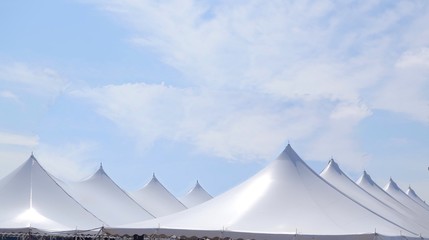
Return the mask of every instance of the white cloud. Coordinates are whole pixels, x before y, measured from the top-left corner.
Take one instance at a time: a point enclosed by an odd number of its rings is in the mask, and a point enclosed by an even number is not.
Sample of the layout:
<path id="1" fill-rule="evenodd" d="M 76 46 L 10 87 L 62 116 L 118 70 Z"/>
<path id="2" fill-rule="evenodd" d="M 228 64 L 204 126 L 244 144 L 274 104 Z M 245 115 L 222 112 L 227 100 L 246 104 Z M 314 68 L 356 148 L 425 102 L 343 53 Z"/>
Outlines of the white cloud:
<path id="1" fill-rule="evenodd" d="M 266 156 L 274 147 L 278 147 L 284 139 L 287 128 L 275 129 L 282 121 L 280 116 L 268 109 L 263 109 L 262 105 L 249 108 L 250 101 L 256 100 L 249 96 L 245 96 L 235 93 L 215 92 L 203 90 L 182 89 L 161 85 L 135 84 L 126 84 L 118 86 L 108 86 L 97 89 L 91 89 L 81 92 L 74 92 L 75 95 L 88 98 L 95 103 L 98 112 L 115 122 L 130 134 L 135 136 L 142 146 L 147 146 L 159 139 L 163 139 L 184 141 L 195 145 L 198 149 L 231 159 L 236 159 L 247 152 L 252 159 Z M 277 136 L 272 136 L 268 139 L 262 135 L 275 131 Z M 257 148 L 251 147 L 262 143 L 266 148 Z"/>
<path id="2" fill-rule="evenodd" d="M 96 166 L 94 160 L 91 156 L 92 151 L 96 148 L 96 144 L 87 142 L 74 143 L 70 143 L 63 145 L 52 145 L 40 142 L 39 137 L 37 136 L 25 135 L 10 133 L 0 132 L 0 159 L 2 159 L 2 167 L 0 170 L 0 178 L 11 172 L 31 156 L 33 152 L 36 157 L 42 165 L 49 172 L 63 180 L 79 180 L 92 174 L 95 170 L 94 166 Z"/>
<path id="3" fill-rule="evenodd" d="M 23 63 L 11 63 L 13 64 L 0 65 L 0 80 L 3 84 L 4 91 L 11 93 L 13 88 L 14 91 L 13 95 L 19 96 L 18 92 L 22 94 L 22 95 L 30 93 L 39 96 L 50 97 L 55 97 L 67 87 L 68 82 L 57 73 L 57 72 L 50 68 L 29 66 Z"/>
<path id="4" fill-rule="evenodd" d="M 34 136 L 26 135 L 11 133 L 4 132 L 0 132 L 0 144 L 7 145 L 14 145 L 26 147 L 34 147 L 38 145 L 39 144 L 39 140 L 38 136 Z"/>
<path id="5" fill-rule="evenodd" d="M 16 96 L 13 92 L 7 91 L 0 91 L 0 97 L 5 99 L 14 100 L 12 101 L 17 101 L 19 100 L 18 96 Z"/>
<path id="6" fill-rule="evenodd" d="M 212 91 L 205 89 L 183 89 L 162 85 L 141 83 L 137 84 L 111 85 L 105 87 L 72 92 L 75 96 L 89 99 L 95 106 L 98 112 L 115 123 L 131 135 L 136 138 L 142 147 L 148 147 L 159 139 L 184 142 L 195 146 L 196 150 L 233 160 L 244 161 L 266 159 L 272 159 L 284 145 L 286 140 L 290 139 L 296 142 L 313 137 L 325 126 L 332 125 L 326 135 L 333 134 L 337 137 L 350 139 L 352 130 L 356 123 L 369 114 L 368 110 L 360 103 L 339 104 L 328 101 L 324 102 L 314 101 L 299 102 L 295 101 L 279 101 L 275 98 L 266 95 L 262 96 L 238 91 Z M 352 146 L 354 142 L 350 140 L 345 150 L 340 151 L 339 155 L 354 149 L 347 156 L 359 151 Z M 319 145 L 331 149 L 332 140 Z M 309 156 L 313 157 L 314 150 L 308 149 Z M 342 140 L 343 144 L 334 144 L 339 148 L 346 142 Z M 326 153 L 324 149 L 317 152 L 317 154 Z"/>
<path id="7" fill-rule="evenodd" d="M 364 3 L 338 4 L 331 1 L 269 1 L 223 2 L 216 4 L 198 1 L 172 1 L 152 2 L 111 0 L 107 1 L 95 1 L 114 16 L 119 18 L 134 30 L 131 42 L 159 53 L 161 59 L 181 72 L 189 82 L 188 88 L 179 88 L 153 84 L 126 84 L 86 90 L 75 94 L 86 97 L 94 103 L 99 112 L 139 138 L 146 145 L 160 138 L 191 142 L 201 150 L 229 158 L 261 158 L 271 154 L 287 139 L 309 141 L 308 157 L 315 159 L 329 156 L 333 154 L 351 166 L 362 167 L 361 158 L 368 155 L 362 151 L 355 137 L 355 130 L 361 121 L 372 115 L 372 108 L 394 111 L 421 121 L 425 119 L 427 101 L 425 93 L 427 78 L 419 72 L 420 78 L 405 66 L 426 64 L 426 51 L 402 54 L 404 45 L 412 41 L 405 33 L 424 35 L 429 32 L 423 24 L 427 18 L 428 5 L 405 1 L 400 1 L 387 5 L 380 2 L 369 1 Z M 422 41 L 413 41 L 414 47 L 424 45 Z M 413 84 L 407 82 L 413 76 Z"/>
<path id="8" fill-rule="evenodd" d="M 425 123 L 429 123 L 429 95 L 427 94 L 429 91 L 429 50 L 426 48 L 422 48 L 414 51 L 405 51 L 397 60 L 394 68 L 391 69 L 392 73 L 388 75 L 389 79 L 374 92 L 373 107 L 403 114 L 415 120 Z"/>
<path id="9" fill-rule="evenodd" d="M 423 48 L 413 51 L 407 51 L 404 53 L 402 55 L 398 60 L 396 66 L 399 68 L 405 68 L 420 67 L 428 69 L 429 67 L 429 48 Z"/>
<path id="10" fill-rule="evenodd" d="M 91 156 L 92 151 L 96 148 L 97 144 L 88 142 L 81 142 L 77 143 L 70 143 L 63 145 L 53 145 L 40 143 L 34 152 L 36 158 L 47 171 L 62 180 L 71 181 L 78 181 L 89 176 L 94 173 L 97 168 L 97 164 Z"/>

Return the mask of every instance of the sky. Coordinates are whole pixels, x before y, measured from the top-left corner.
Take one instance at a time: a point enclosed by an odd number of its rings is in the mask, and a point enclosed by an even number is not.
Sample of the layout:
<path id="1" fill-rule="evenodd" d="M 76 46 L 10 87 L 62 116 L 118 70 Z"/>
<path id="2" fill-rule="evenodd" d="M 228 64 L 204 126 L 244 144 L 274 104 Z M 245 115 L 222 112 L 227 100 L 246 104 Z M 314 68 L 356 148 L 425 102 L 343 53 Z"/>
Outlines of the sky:
<path id="1" fill-rule="evenodd" d="M 384 1 L 284 0 L 280 1 L 250 0 L 243 1 L 177 0 L 144 1 L 134 0 L 54 0 L 28 1 L 0 1 L 0 176 L 4 176 L 25 161 L 32 153 L 47 170 L 59 178 L 72 181 L 84 179 L 96 171 L 101 163 L 109 176 L 124 189 L 131 191 L 143 187 L 154 175 L 177 197 L 183 196 L 198 181 L 211 195 L 218 195 L 250 177 L 276 158 L 289 142 L 308 165 L 319 173 L 332 157 L 354 181 L 366 170 L 381 187 L 392 177 L 404 191 L 411 186 L 422 199 L 429 200 L 429 30 L 429 2 L 424 0 Z"/>

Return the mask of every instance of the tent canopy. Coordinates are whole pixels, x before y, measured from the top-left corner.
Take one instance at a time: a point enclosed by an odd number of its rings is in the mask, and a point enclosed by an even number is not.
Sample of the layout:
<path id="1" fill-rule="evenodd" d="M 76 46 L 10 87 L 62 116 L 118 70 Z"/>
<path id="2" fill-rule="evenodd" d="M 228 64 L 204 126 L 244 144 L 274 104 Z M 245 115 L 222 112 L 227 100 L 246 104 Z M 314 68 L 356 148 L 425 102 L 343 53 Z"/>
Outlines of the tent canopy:
<path id="1" fill-rule="evenodd" d="M 186 195 L 181 198 L 180 199 L 181 202 L 188 208 L 198 205 L 209 200 L 213 198 L 200 184 L 198 180 L 197 181 L 195 185 Z"/>
<path id="2" fill-rule="evenodd" d="M 159 217 L 185 210 L 186 208 L 177 198 L 166 189 L 156 177 L 154 173 L 152 178 L 144 187 L 139 190 L 129 193 L 140 205 L 154 216 Z"/>
<path id="3" fill-rule="evenodd" d="M 184 211 L 156 219 L 109 229 L 112 233 L 117 232 L 127 232 L 131 234 L 142 229 L 174 229 L 202 231 L 218 231 L 279 234 L 339 235 L 377 233 L 395 236 L 401 235 L 416 236 L 413 234 L 375 214 L 349 198 L 324 180 L 310 168 L 303 161 L 295 152 L 289 144 L 278 158 L 258 173 L 243 183 L 211 200 Z"/>
<path id="4" fill-rule="evenodd" d="M 325 169 L 320 174 L 323 178 L 339 190 L 348 196 L 352 199 L 366 207 L 371 211 L 378 215 L 407 230 L 414 233 L 429 236 L 429 229 L 422 227 L 415 219 L 403 214 L 402 214 L 393 208 L 390 207 L 386 204 L 373 196 L 363 189 L 353 181 L 342 171 L 337 163 L 332 159 L 331 159 Z"/>
<path id="5" fill-rule="evenodd" d="M 85 208 L 61 188 L 48 172 L 45 171 L 33 155 L 19 167 L 0 181 L 0 228 L 27 228 L 29 227 L 43 229 L 51 231 L 61 231 L 77 229 L 90 229 L 103 226 L 103 222 Z"/>
<path id="6" fill-rule="evenodd" d="M 105 222 L 107 225 L 114 226 L 155 218 L 135 201 L 112 180 L 106 173 L 101 164 L 99 169 L 91 176 L 87 179 L 79 182 L 62 183 L 63 188 L 67 191 L 84 206 Z"/>

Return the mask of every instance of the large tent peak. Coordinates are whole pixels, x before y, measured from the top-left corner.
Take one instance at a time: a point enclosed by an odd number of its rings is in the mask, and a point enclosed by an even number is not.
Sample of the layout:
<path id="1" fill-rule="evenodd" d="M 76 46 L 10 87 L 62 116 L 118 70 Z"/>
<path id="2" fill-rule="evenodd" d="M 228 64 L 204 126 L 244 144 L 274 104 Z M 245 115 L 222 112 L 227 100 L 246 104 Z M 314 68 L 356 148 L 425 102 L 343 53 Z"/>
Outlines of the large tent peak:
<path id="1" fill-rule="evenodd" d="M 152 177 L 149 183 L 147 184 L 154 183 L 160 183 L 155 174 L 154 172 L 152 176 Z"/>
<path id="2" fill-rule="evenodd" d="M 289 143 L 288 143 L 283 152 L 279 155 L 277 159 L 280 160 L 288 160 L 294 162 L 301 162 L 302 160 L 294 150 Z"/>
<path id="3" fill-rule="evenodd" d="M 106 175 L 106 174 L 103 167 L 102 163 L 101 162 L 99 168 L 94 175 Z"/>
<path id="4" fill-rule="evenodd" d="M 0 222 L 5 222 L 8 226 L 13 228 L 32 227 L 52 230 L 56 229 L 68 230 L 77 228 L 84 229 L 98 227 L 103 222 L 86 209 L 62 188 L 49 172 L 42 167 L 33 155 L 25 162 L 2 180 L 0 191 Z"/>

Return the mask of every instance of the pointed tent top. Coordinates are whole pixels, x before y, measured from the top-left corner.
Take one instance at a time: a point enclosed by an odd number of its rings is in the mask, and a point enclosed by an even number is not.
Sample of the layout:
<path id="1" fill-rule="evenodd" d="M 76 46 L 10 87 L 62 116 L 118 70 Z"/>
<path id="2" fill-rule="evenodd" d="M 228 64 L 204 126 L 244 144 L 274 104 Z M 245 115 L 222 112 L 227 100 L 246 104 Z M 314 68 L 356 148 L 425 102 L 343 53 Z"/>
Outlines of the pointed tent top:
<path id="1" fill-rule="evenodd" d="M 364 170 L 362 175 L 361 176 L 357 181 L 358 184 L 362 182 L 365 182 L 371 185 L 376 185 L 376 184 L 372 179 L 370 176 L 366 171 L 367 170 Z"/>
<path id="2" fill-rule="evenodd" d="M 32 151 L 31 154 L 27 161 L 27 162 L 31 162 L 32 165 L 37 164 L 39 164 L 38 161 L 34 155 Z"/>
<path id="3" fill-rule="evenodd" d="M 37 161 L 36 157 L 34 156 L 34 152 L 32 151 L 30 156 L 29 159 L 32 159 Z"/>
<path id="4" fill-rule="evenodd" d="M 417 195 L 413 189 L 412 190 L 411 186 L 409 186 L 406 192 L 408 194 L 406 195 L 416 196 L 417 196 Z"/>
<path id="5" fill-rule="evenodd" d="M 184 205 L 188 208 L 198 205 L 209 200 L 213 198 L 200 184 L 198 180 L 197 180 L 195 185 L 194 186 L 186 195 L 179 199 Z"/>
<path id="6" fill-rule="evenodd" d="M 159 181 L 156 176 L 155 173 L 156 172 L 153 172 L 152 177 L 152 179 L 145 185 L 151 184 L 149 183 L 154 183 L 159 182 Z"/>
<path id="7" fill-rule="evenodd" d="M 322 171 L 324 172 L 329 170 L 330 169 L 331 169 L 340 174 L 343 175 L 343 173 L 339 166 L 334 160 L 335 159 L 331 158 L 328 163 L 328 164 L 324 170 Z"/>
<path id="8" fill-rule="evenodd" d="M 293 149 L 289 143 L 284 150 L 277 158 L 279 160 L 290 160 L 294 162 L 302 161 L 302 160 L 298 155 Z"/>
<path id="9" fill-rule="evenodd" d="M 334 172 L 340 175 L 344 175 L 343 170 L 342 172 L 340 168 L 333 158 L 332 157 L 330 161 L 329 159 L 328 165 L 324 168 L 320 174 L 321 175 L 327 174 L 331 172 L 334 173 Z"/>
<path id="10" fill-rule="evenodd" d="M 390 188 L 391 188 L 398 191 L 402 191 L 393 179 L 390 177 L 388 184 L 386 185 L 384 189 L 386 190 Z"/>
<path id="11" fill-rule="evenodd" d="M 201 188 L 201 185 L 200 185 L 198 180 L 197 180 L 195 185 L 194 188 Z"/>
<path id="12" fill-rule="evenodd" d="M 102 164 L 101 162 L 99 168 L 94 175 L 98 175 L 96 174 L 101 175 L 105 175 L 106 174 L 102 165 Z"/>

